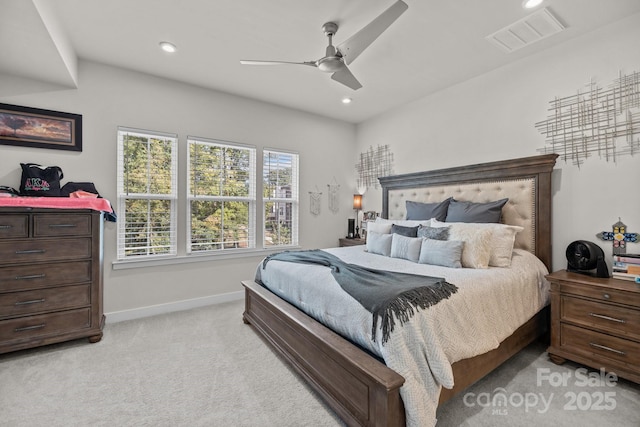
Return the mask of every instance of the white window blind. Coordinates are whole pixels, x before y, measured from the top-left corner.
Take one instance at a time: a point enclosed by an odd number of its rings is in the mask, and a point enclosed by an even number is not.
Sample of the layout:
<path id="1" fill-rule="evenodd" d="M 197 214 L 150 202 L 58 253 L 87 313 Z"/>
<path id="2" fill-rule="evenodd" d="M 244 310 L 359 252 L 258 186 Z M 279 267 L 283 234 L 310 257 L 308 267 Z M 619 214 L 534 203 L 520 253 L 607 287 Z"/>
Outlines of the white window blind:
<path id="1" fill-rule="evenodd" d="M 263 231 L 264 247 L 298 245 L 299 200 L 298 169 L 299 155 L 294 153 L 265 149 L 263 153 L 263 193 L 264 227 Z"/>
<path id="2" fill-rule="evenodd" d="M 177 188 L 177 135 L 118 127 L 118 170 L 117 174 L 118 208 L 118 260 L 163 255 L 176 255 L 176 210 Z"/>
<path id="3" fill-rule="evenodd" d="M 188 137 L 188 234 L 187 251 L 191 253 L 196 252 L 256 248 L 256 148 L 229 142 Z"/>

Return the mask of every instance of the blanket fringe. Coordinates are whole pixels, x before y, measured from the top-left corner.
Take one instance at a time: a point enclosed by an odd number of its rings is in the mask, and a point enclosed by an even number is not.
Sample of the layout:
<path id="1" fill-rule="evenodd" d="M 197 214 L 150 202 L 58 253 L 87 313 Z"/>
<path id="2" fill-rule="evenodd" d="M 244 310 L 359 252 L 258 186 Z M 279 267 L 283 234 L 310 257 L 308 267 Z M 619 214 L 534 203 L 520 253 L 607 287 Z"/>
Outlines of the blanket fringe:
<path id="1" fill-rule="evenodd" d="M 412 318 L 418 309 L 425 309 L 437 303 L 443 299 L 448 299 L 452 294 L 457 292 L 458 288 L 454 285 L 443 280 L 436 285 L 417 288 L 409 290 L 401 294 L 395 299 L 378 308 L 373 314 L 372 335 L 372 340 L 376 341 L 376 332 L 378 325 L 378 318 L 381 318 L 382 344 L 384 345 L 388 340 L 395 327 L 396 317 L 402 326 Z"/>

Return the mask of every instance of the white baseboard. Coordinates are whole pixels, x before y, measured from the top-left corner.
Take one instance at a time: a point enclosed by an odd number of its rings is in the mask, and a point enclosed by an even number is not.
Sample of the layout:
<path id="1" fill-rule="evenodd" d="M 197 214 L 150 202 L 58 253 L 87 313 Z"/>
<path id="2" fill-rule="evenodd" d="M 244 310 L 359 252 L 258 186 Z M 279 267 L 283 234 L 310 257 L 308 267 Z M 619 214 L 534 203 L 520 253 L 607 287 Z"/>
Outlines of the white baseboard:
<path id="1" fill-rule="evenodd" d="M 229 293 L 204 297 L 145 307 L 108 313 L 105 313 L 106 323 L 114 323 L 162 314 L 205 306 L 240 300 L 244 298 L 244 291 L 238 291 Z"/>

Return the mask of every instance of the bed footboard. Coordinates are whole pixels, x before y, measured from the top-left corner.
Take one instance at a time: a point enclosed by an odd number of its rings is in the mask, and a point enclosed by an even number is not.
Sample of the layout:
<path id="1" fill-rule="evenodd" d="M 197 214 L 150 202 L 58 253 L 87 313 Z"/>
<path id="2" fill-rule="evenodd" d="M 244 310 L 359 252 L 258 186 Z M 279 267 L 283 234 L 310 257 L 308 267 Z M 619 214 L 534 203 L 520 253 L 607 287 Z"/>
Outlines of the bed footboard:
<path id="1" fill-rule="evenodd" d="M 351 426 L 392 427 L 405 425 L 405 414 L 399 391 L 404 382 L 404 378 L 346 340 L 326 328 L 299 310 L 273 294 L 268 290 L 252 281 L 242 281 L 245 291 L 245 311 L 242 319 L 250 325 L 271 344 L 275 351 L 286 359 L 295 370 L 312 386 L 347 425 Z"/>

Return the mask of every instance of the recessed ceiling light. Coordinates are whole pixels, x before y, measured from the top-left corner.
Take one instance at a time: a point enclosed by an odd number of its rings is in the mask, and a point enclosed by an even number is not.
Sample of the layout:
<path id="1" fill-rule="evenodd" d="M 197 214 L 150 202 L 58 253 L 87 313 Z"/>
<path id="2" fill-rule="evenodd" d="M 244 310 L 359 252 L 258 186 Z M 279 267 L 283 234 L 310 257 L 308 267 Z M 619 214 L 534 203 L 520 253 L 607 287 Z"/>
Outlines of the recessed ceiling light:
<path id="1" fill-rule="evenodd" d="M 540 5 L 544 0 L 524 0 L 522 4 L 524 8 L 529 9 L 534 8 Z"/>
<path id="2" fill-rule="evenodd" d="M 342 100 L 343 105 L 344 104 L 348 104 L 352 102 L 352 98 L 346 97 L 345 96 Z"/>
<path id="3" fill-rule="evenodd" d="M 173 53 L 176 52 L 177 49 L 175 45 L 169 42 L 163 41 L 164 42 L 160 42 L 159 44 L 162 50 L 169 53 Z"/>

